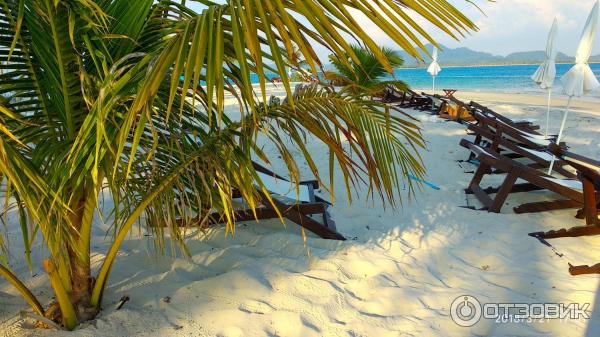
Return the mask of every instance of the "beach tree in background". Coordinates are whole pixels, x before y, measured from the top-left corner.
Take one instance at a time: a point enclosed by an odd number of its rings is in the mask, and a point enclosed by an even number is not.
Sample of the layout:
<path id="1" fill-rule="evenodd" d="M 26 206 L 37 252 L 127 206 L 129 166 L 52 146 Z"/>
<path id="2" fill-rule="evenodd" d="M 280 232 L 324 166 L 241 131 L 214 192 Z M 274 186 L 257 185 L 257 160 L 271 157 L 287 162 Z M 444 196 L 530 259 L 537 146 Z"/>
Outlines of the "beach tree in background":
<path id="1" fill-rule="evenodd" d="M 356 61 L 347 53 L 341 55 L 335 54 L 329 56 L 330 63 L 337 71 L 326 71 L 324 75 L 326 80 L 330 81 L 331 85 L 338 87 L 342 87 L 346 90 L 357 96 L 366 98 L 376 96 L 380 96 L 390 87 L 400 91 L 404 91 L 408 88 L 407 84 L 402 81 L 395 79 L 386 67 L 390 67 L 396 69 L 403 65 L 404 61 L 397 51 L 390 48 L 382 47 L 378 47 L 379 51 L 383 57 L 383 61 L 370 49 L 355 45 L 351 45 L 352 52 L 355 56 Z"/>
<path id="2" fill-rule="evenodd" d="M 446 1 L 280 0 L 257 0 L 197 1 L 200 10 L 192 10 L 180 2 L 147 0 L 0 0 L 0 176 L 2 192 L 3 220 L 20 226 L 26 259 L 32 266 L 31 250 L 40 239 L 49 258 L 42 261 L 57 301 L 44 306 L 10 269 L 11 254 L 3 253 L 0 274 L 17 289 L 38 316 L 44 316 L 69 329 L 96 316 L 101 307 L 102 297 L 118 251 L 134 225 L 143 225 L 162 251 L 166 234 L 187 254 L 185 243 L 187 226 L 205 227 L 216 212 L 223 215 L 228 234 L 234 231 L 232 190 L 237 190 L 251 208 L 257 207 L 265 190 L 252 164 L 252 158 L 269 161 L 256 142 L 259 134 L 277 147 L 294 182 L 300 181 L 296 160 L 305 160 L 325 188 L 327 184 L 305 145 L 304 135 L 309 135 L 324 143 L 330 151 L 330 171 L 336 164 L 350 193 L 352 184 L 364 182 L 372 193 L 394 204 L 405 174 L 424 175 L 416 150 L 423 145 L 417 125 L 384 113 L 379 105 L 341 93 L 331 93 L 316 85 L 302 90 L 293 97 L 286 69 L 298 66 L 299 58 L 292 57 L 295 47 L 315 77 L 322 68 L 313 45 L 327 46 L 344 63 L 360 64 L 360 55 L 345 41 L 350 37 L 363 43 L 390 73 L 393 66 L 362 27 L 365 20 L 373 22 L 405 51 L 417 58 L 423 40 L 435 42 L 417 23 L 420 17 L 455 38 L 477 27 Z M 93 269 L 90 262 L 90 240 L 93 226 L 103 220 L 111 225 L 109 250 Z M 266 73 L 279 75 L 290 98 L 283 106 L 267 107 Z M 239 100 L 241 118 L 232 119 L 224 114 L 224 98 L 227 91 Z M 100 196 L 112 204 L 112 212 L 101 217 Z M 288 141 L 302 153 L 304 158 L 293 158 Z M 251 74 L 258 75 L 258 88 L 252 85 Z M 7 240 L 0 243 L 6 250 Z"/>

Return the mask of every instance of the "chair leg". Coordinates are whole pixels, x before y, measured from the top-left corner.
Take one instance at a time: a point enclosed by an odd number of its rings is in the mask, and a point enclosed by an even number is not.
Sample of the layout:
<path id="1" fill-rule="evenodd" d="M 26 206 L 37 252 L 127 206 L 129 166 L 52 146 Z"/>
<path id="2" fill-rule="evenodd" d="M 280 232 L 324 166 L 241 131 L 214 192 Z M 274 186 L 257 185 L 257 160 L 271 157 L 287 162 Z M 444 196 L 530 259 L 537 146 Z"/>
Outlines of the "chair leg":
<path id="1" fill-rule="evenodd" d="M 477 198 L 484 206 L 484 211 L 485 209 L 489 210 L 493 203 L 493 201 L 490 197 L 480 186 L 481 181 L 487 172 L 490 168 L 488 164 L 481 163 L 474 175 L 468 187 L 465 191 L 468 194 L 474 194 Z"/>
<path id="2" fill-rule="evenodd" d="M 259 207 L 253 211 L 249 209 L 244 209 L 236 210 L 234 216 L 236 222 L 252 221 L 278 218 L 279 216 L 276 210 L 271 207 Z M 302 214 L 307 216 L 309 215 L 322 214 L 326 211 L 328 204 L 320 202 L 313 203 L 308 203 L 295 205 Z M 221 224 L 225 222 L 225 215 L 219 212 L 215 212 L 209 216 L 207 225 L 209 226 Z M 199 225 L 201 221 L 200 217 L 185 221 L 182 219 L 177 220 L 178 227 L 194 227 Z"/>
<path id="3" fill-rule="evenodd" d="M 510 192 L 511 193 L 531 192 L 534 191 L 544 190 L 545 189 L 530 183 L 522 183 L 520 184 L 515 184 Z M 499 193 L 500 187 L 489 187 L 484 190 L 484 191 L 489 194 Z"/>
<path id="4" fill-rule="evenodd" d="M 502 207 L 508 196 L 511 192 L 519 176 L 519 170 L 515 169 L 507 175 L 499 190 L 494 199 L 493 203 L 488 210 L 491 212 L 498 213 L 501 211 Z"/>
<path id="5" fill-rule="evenodd" d="M 482 163 L 481 163 L 475 173 L 470 183 L 469 184 L 469 188 L 467 189 L 467 193 L 472 193 L 472 187 L 479 186 L 483 178 L 487 172 L 490 168 L 490 166 L 486 164 Z"/>
<path id="6" fill-rule="evenodd" d="M 479 146 L 480 145 L 482 140 L 483 140 L 483 136 L 481 134 L 477 133 L 475 139 L 474 144 Z"/>
<path id="7" fill-rule="evenodd" d="M 471 187 L 471 191 L 484 206 L 485 207 L 480 210 L 489 210 L 493 203 L 493 201 L 490 197 L 480 186 L 476 185 Z"/>
<path id="8" fill-rule="evenodd" d="M 270 204 L 268 200 L 262 200 L 266 206 L 258 208 L 253 211 L 248 209 L 235 211 L 235 218 L 236 222 L 250 221 L 279 218 L 279 214 L 312 232 L 324 239 L 347 240 L 341 234 L 336 231 L 335 224 L 329 217 L 327 210 L 327 204 L 323 203 L 314 203 L 291 205 L 287 205 L 275 199 L 272 199 L 274 204 L 276 204 L 277 210 Z M 212 226 L 220 224 L 224 222 L 224 215 L 219 213 L 214 213 L 209 218 L 207 226 Z M 178 227 L 196 227 L 201 225 L 200 219 L 196 218 L 188 221 L 181 220 L 177 220 Z M 324 224 L 318 223 L 307 215 L 319 214 L 323 216 Z"/>
<path id="9" fill-rule="evenodd" d="M 582 206 L 581 202 L 570 200 L 564 200 L 548 201 L 544 202 L 526 203 L 521 205 L 514 208 L 515 213 L 519 214 L 530 213 L 534 213 L 573 208 L 577 208 Z"/>
<path id="10" fill-rule="evenodd" d="M 324 225 L 305 215 L 300 210 L 299 205 L 287 205 L 279 201 L 275 198 L 271 198 L 272 204 L 271 203 L 266 196 L 262 196 L 263 203 L 272 207 L 276 207 L 283 216 L 288 219 L 324 239 L 340 240 L 342 241 L 347 240 L 341 234 L 332 229 L 327 227 L 327 224 Z"/>
<path id="11" fill-rule="evenodd" d="M 569 271 L 572 276 L 582 275 L 587 274 L 600 274 L 600 263 L 593 266 L 581 265 L 583 266 L 573 266 L 569 263 Z"/>
<path id="12" fill-rule="evenodd" d="M 593 181 L 584 176 L 582 178 L 583 184 L 584 204 L 583 211 L 586 221 L 587 225 L 596 225 L 600 226 L 600 221 L 598 218 L 598 201 L 595 186 Z"/>
<path id="13" fill-rule="evenodd" d="M 566 229 L 553 230 L 545 232 L 539 232 L 529 233 L 530 236 L 542 239 L 551 239 L 569 237 L 576 237 L 589 236 L 600 235 L 600 226 L 594 225 L 588 225 L 586 226 L 582 226 L 574 227 Z"/>

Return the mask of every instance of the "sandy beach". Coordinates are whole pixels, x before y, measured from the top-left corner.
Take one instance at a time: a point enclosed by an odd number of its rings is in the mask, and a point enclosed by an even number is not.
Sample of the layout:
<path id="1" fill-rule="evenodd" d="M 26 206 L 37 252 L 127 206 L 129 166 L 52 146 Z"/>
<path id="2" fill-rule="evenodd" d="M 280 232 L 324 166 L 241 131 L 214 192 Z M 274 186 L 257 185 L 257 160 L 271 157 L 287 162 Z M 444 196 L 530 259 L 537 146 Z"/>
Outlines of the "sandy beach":
<path id="1" fill-rule="evenodd" d="M 522 106 L 523 114 L 530 115 L 528 107 L 547 107 L 548 96 L 545 93 L 536 95 L 532 94 L 512 93 L 469 92 L 459 92 L 455 95 L 462 100 L 467 101 L 488 102 L 494 104 L 509 104 Z M 571 108 L 585 114 L 600 115 L 597 108 L 600 103 L 600 98 L 586 96 L 588 97 L 573 98 L 571 102 Z M 555 95 L 551 97 L 551 111 L 554 115 L 558 114 L 558 117 L 554 116 L 556 118 L 560 118 L 560 115 L 568 103 L 568 97 L 564 95 Z M 544 119 L 544 116 L 537 116 Z"/>
<path id="2" fill-rule="evenodd" d="M 324 241 L 310 234 L 304 241 L 297 225 L 274 220 L 239 224 L 234 237 L 226 237 L 224 229 L 217 228 L 189 237 L 191 259 L 175 256 L 160 257 L 153 252 L 151 239 L 136 229 L 123 246 L 113 270 L 105 296 L 103 310 L 96 320 L 82 325 L 69 336 L 280 336 L 284 337 L 433 336 L 600 336 L 600 279 L 597 275 L 572 277 L 568 272 L 568 264 L 592 264 L 600 262 L 600 240 L 595 237 L 553 240 L 551 248 L 528 236 L 529 232 L 583 225 L 583 221 L 574 218 L 575 209 L 520 216 L 512 212 L 512 206 L 526 201 L 553 197 L 547 192 L 512 194 L 501 215 L 472 210 L 461 206 L 479 206 L 475 198 L 464 193 L 475 166 L 457 161 L 467 159 L 468 151 L 458 145 L 461 138 L 469 138 L 464 126 L 416 111 L 405 110 L 420 121 L 429 148 L 421 153 L 428 172 L 427 181 L 438 186 L 439 190 L 423 185 L 412 201 L 403 196 L 403 208 L 384 208 L 379 200 L 366 200 L 364 190 L 355 191 L 358 197 L 350 204 L 341 183 L 337 185 L 335 205 L 331 212 L 339 231 L 350 240 L 343 242 Z M 460 327 L 450 319 L 449 309 L 452 302 L 462 295 L 471 295 L 483 303 L 589 303 L 588 312 L 592 319 L 530 322 L 499 322 L 484 319 L 471 328 Z M 564 139 L 574 152 L 600 159 L 600 99 L 575 99 Z M 458 92 L 456 96 L 467 101 L 474 100 L 510 117 L 533 118 L 541 125 L 545 123 L 546 96 L 473 92 Z M 19 318 L 19 312 L 28 308 L 7 282 L 0 281 L 0 336 L 63 336 L 63 332 L 36 330 Z M 12 268 L 39 297 L 48 304 L 52 292 L 39 262 L 31 273 L 20 254 L 20 236 L 17 225 L 8 220 L 9 242 L 15 253 Z M 93 228 L 92 261 L 96 269 L 108 246 L 107 224 L 99 224 Z M 309 139 L 308 146 L 321 169 L 326 170 L 328 157 L 323 144 Z M 566 99 L 558 96 L 551 112 L 552 133 L 558 129 Z M 38 262 L 45 257 L 44 249 L 35 249 L 33 257 Z M 131 298 L 119 311 L 115 307 L 123 295 Z M 282 163 L 274 161 L 273 171 L 282 170 Z M 283 95 L 283 88 L 271 89 L 275 95 Z M 237 109 L 229 99 L 231 113 Z M 499 184 L 499 177 L 488 185 Z"/>

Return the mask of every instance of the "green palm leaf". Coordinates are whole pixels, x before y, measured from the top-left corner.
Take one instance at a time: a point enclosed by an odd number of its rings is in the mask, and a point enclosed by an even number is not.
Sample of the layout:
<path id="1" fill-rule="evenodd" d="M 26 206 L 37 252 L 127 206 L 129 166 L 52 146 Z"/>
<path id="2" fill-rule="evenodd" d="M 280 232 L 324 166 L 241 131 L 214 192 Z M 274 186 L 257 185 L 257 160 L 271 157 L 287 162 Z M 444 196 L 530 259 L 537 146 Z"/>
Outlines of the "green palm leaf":
<path id="1" fill-rule="evenodd" d="M 318 85 L 292 90 L 286 70 L 306 67 L 317 78 L 322 64 L 314 48 L 319 43 L 334 52 L 341 75 L 357 88 L 375 90 L 392 83 L 381 79 L 402 61 L 391 51 L 377 47 L 352 13 L 361 12 L 411 55 L 419 58 L 418 49 L 424 50 L 421 39 L 436 43 L 414 20 L 415 13 L 453 37 L 476 29 L 475 25 L 446 1 L 284 0 L 258 0 L 196 1 L 195 11 L 180 2 L 143 0 L 0 0 L 0 185 L 5 198 L 2 215 L 16 208 L 27 253 L 38 230 L 50 254 L 46 264 L 63 317 L 51 317 L 69 328 L 96 315 L 117 251 L 134 223 L 141 223 L 153 234 L 158 249 L 163 251 L 166 231 L 186 254 L 184 222 L 204 226 L 212 222 L 227 221 L 227 234 L 235 230 L 232 189 L 238 191 L 251 208 L 260 206 L 266 191 L 252 163 L 253 158 L 269 160 L 256 141 L 261 136 L 281 153 L 293 182 L 299 182 L 298 166 L 290 148 L 296 147 L 324 186 L 337 163 L 350 197 L 353 185 L 366 183 L 373 197 L 378 196 L 393 204 L 397 203 L 403 174 L 424 174 L 417 151 L 423 144 L 418 126 L 407 118 L 395 116 L 385 107 L 355 96 L 350 86 L 335 94 Z M 92 287 L 90 263 L 90 235 L 99 195 L 106 188 L 115 205 L 112 216 L 113 245 Z M 266 84 L 269 71 L 282 78 L 289 98 L 280 106 L 268 106 Z M 331 160 L 328 169 L 317 166 L 303 140 L 310 136 L 328 146 Z M 241 118 L 232 118 L 225 113 L 225 94 L 230 94 L 239 101 Z M 2 272 L 38 312 L 39 307 L 4 268 Z M 366 49 L 353 48 L 347 41 L 348 37 L 358 40 Z M 253 88 L 251 76 L 256 75 L 260 86 Z M 359 70 L 363 79 L 351 77 Z"/>
<path id="2" fill-rule="evenodd" d="M 359 62 L 353 61 L 348 54 L 341 55 L 330 55 L 330 63 L 336 68 L 337 72 L 329 71 L 325 72 L 325 77 L 332 85 L 342 87 L 358 96 L 376 96 L 380 95 L 390 86 L 396 87 L 399 91 L 408 88 L 404 82 L 394 79 L 394 73 L 388 71 L 385 65 L 386 63 L 393 69 L 400 67 L 405 62 L 399 55 L 397 51 L 385 47 L 377 48 L 386 60 L 382 63 L 375 53 L 368 49 L 359 46 L 353 45 L 352 50 Z M 389 77 L 392 79 L 385 79 Z"/>

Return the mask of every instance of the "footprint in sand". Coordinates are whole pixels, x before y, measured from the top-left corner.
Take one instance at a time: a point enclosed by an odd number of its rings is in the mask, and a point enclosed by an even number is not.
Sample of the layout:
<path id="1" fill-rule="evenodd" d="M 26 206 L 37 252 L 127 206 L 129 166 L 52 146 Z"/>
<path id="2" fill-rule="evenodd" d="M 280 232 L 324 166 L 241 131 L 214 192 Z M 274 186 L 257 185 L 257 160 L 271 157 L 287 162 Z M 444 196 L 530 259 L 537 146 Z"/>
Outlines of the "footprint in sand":
<path id="1" fill-rule="evenodd" d="M 271 313 L 274 309 L 272 306 L 265 302 L 253 301 L 248 301 L 239 305 L 238 309 L 245 312 L 249 313 L 258 314 L 262 314 L 260 315 Z"/>
<path id="2" fill-rule="evenodd" d="M 244 336 L 243 330 L 237 327 L 226 327 L 228 328 L 224 328 L 222 332 L 219 333 L 218 332 L 216 336 L 219 337 L 240 337 Z"/>

